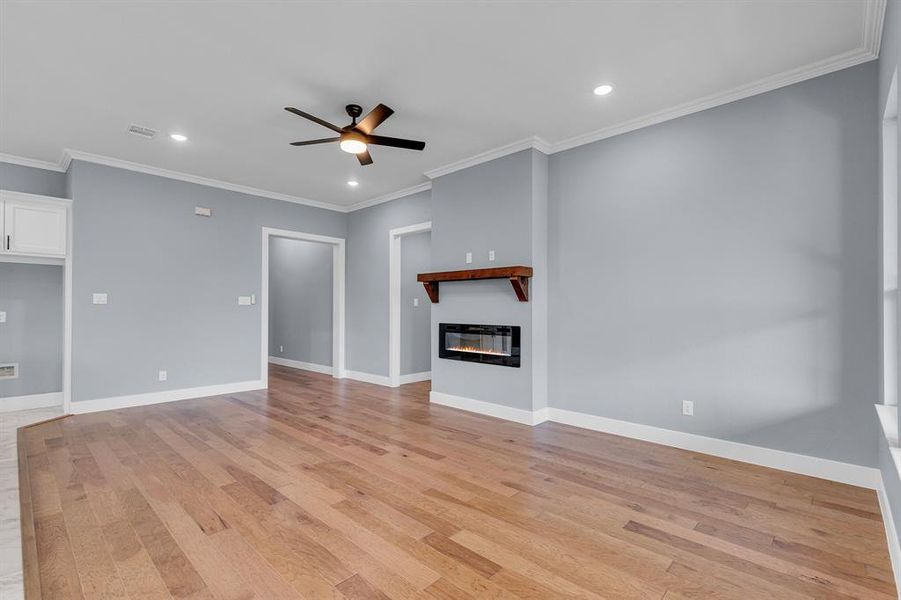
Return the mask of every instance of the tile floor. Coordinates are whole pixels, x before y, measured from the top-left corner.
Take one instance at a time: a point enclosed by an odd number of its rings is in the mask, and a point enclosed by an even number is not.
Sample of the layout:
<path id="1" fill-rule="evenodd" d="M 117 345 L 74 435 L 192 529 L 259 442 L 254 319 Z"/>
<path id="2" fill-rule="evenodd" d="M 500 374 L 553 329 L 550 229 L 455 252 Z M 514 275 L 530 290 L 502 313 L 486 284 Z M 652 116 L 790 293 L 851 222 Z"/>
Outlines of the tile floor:
<path id="1" fill-rule="evenodd" d="M 19 509 L 17 451 L 17 428 L 36 422 L 51 418 L 62 414 L 62 408 L 54 407 L 23 411 L 0 413 L 0 600 L 21 600 L 24 596 L 22 581 L 22 569 Z"/>

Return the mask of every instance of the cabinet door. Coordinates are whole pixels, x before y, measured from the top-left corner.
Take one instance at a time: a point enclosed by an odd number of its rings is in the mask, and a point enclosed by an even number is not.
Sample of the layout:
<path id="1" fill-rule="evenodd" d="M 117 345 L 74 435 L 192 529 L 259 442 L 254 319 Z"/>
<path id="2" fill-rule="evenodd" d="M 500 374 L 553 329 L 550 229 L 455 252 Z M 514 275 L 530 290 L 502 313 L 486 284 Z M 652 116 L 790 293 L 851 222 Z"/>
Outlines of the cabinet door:
<path id="1" fill-rule="evenodd" d="M 4 229 L 3 248 L 7 253 L 12 254 L 66 257 L 67 220 L 67 208 L 56 204 L 6 199 L 4 203 Z"/>

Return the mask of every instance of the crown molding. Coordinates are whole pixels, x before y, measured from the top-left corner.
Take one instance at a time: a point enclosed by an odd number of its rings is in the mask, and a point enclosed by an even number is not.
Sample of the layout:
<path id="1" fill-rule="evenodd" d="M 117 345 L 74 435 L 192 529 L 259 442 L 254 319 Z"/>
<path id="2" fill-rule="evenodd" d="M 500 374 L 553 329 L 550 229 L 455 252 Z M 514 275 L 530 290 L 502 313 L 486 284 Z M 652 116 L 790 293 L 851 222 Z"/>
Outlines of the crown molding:
<path id="1" fill-rule="evenodd" d="M 466 158 L 425 172 L 426 177 L 432 179 L 487 162 L 527 149 L 535 149 L 544 153 L 549 153 L 549 143 L 536 136 L 527 138 L 496 148 Z"/>
<path id="2" fill-rule="evenodd" d="M 537 136 L 533 136 L 491 149 L 425 172 L 425 176 L 432 179 L 531 148 L 546 154 L 553 154 L 760 94 L 860 64 L 878 58 L 881 42 L 887 0 L 866 0 L 866 9 L 862 32 L 863 43 L 860 48 L 830 58 L 672 107 L 553 143 L 548 142 Z M 0 162 L 15 164 L 66 173 L 72 160 L 80 160 L 217 188 L 344 213 L 356 211 L 431 189 L 431 181 L 346 206 L 319 201 L 232 183 L 70 149 L 65 149 L 59 163 L 55 163 L 0 153 Z"/>
<path id="3" fill-rule="evenodd" d="M 774 76 L 765 78 L 721 93 L 714 94 L 670 108 L 652 113 L 598 130 L 566 139 L 551 145 L 550 153 L 553 154 L 664 122 L 774 90 L 869 61 L 878 57 L 869 50 L 862 48 L 835 57 L 827 61 L 823 61 Z"/>
<path id="4" fill-rule="evenodd" d="M 147 174 L 250 195 L 284 201 L 339 212 L 347 212 L 347 207 L 334 204 L 290 195 L 190 174 L 156 167 L 148 165 L 71 149 L 65 149 L 60 165 L 67 169 L 72 160 L 78 160 Z"/>
<path id="5" fill-rule="evenodd" d="M 418 185 L 402 189 L 391 193 L 376 197 L 356 203 L 347 207 L 345 212 L 351 212 L 362 209 L 367 208 L 418 193 L 432 189 L 432 182 L 430 181 Z"/>
<path id="6" fill-rule="evenodd" d="M 54 171 L 57 172 L 64 172 L 67 170 L 60 165 L 61 164 L 4 153 L 0 153 L 0 162 L 28 167 Z"/>
<path id="7" fill-rule="evenodd" d="M 670 120 L 780 88 L 863 63 L 878 58 L 883 30 L 883 23 L 887 0 L 867 0 L 862 34 L 863 44 L 857 49 L 820 61 L 758 80 L 754 82 L 711 95 L 597 130 L 552 143 L 535 136 L 477 154 L 426 172 L 425 175 L 431 179 L 514 153 L 531 147 L 546 154 L 552 154 Z"/>
<path id="8" fill-rule="evenodd" d="M 863 47 L 873 54 L 874 58 L 879 56 L 884 25 L 884 20 L 887 4 L 887 0 L 868 0 L 866 10 L 863 35 L 864 43 Z"/>

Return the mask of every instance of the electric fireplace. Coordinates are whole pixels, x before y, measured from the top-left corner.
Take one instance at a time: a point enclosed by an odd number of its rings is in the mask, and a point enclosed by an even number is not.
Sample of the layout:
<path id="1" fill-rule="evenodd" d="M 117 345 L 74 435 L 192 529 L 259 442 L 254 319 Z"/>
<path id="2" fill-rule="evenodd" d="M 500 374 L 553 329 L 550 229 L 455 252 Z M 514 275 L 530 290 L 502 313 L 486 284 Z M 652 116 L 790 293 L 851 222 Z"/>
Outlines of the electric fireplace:
<path id="1" fill-rule="evenodd" d="M 520 368 L 520 326 L 465 324 L 439 323 L 439 358 L 513 367 Z"/>

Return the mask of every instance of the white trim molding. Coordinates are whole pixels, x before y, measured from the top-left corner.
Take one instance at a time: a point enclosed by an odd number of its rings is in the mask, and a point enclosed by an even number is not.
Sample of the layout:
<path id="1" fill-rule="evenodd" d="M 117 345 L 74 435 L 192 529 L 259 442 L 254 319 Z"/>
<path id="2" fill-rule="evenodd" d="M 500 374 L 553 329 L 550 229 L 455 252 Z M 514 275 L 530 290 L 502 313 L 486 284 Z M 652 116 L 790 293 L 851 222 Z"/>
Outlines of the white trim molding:
<path id="1" fill-rule="evenodd" d="M 347 370 L 345 377 L 352 380 L 388 387 L 392 387 L 391 382 L 389 377 L 382 375 L 378 375 L 370 373 L 357 371 Z"/>
<path id="2" fill-rule="evenodd" d="M 353 204 L 346 208 L 345 212 L 351 212 L 402 198 L 418 193 L 431 190 L 432 186 L 431 181 L 396 191 L 391 193 L 376 197 Z"/>
<path id="3" fill-rule="evenodd" d="M 269 343 L 269 241 L 271 237 L 278 237 L 327 244 L 331 245 L 333 250 L 332 260 L 333 270 L 333 295 L 332 331 L 333 337 L 331 374 L 336 378 L 346 377 L 345 359 L 346 353 L 346 239 L 296 231 L 266 227 L 262 227 L 261 256 L 260 320 L 261 324 L 260 375 L 262 381 L 268 382 Z"/>
<path id="4" fill-rule="evenodd" d="M 388 339 L 389 351 L 389 386 L 396 387 L 402 383 L 400 377 L 401 345 L 401 237 L 431 231 L 431 221 L 389 230 L 389 331 Z"/>
<path id="5" fill-rule="evenodd" d="M 62 166 L 60 162 L 55 163 L 53 162 L 14 155 L 12 154 L 0 153 L 0 162 L 22 166 L 64 173 L 67 169 Z"/>
<path id="6" fill-rule="evenodd" d="M 464 397 L 439 392 L 430 391 L 430 402 L 435 404 L 498 418 L 532 426 L 537 425 L 547 420 L 547 409 L 532 411 Z"/>
<path id="7" fill-rule="evenodd" d="M 461 159 L 425 172 L 427 178 L 432 179 L 530 148 L 548 154 L 552 154 L 653 125 L 807 80 L 878 58 L 883 28 L 886 0 L 867 0 L 862 31 L 862 45 L 856 49 L 707 96 L 552 143 L 535 135 Z M 56 163 L 8 154 L 0 154 L 0 162 L 10 163 L 62 172 L 67 171 L 71 160 L 81 160 L 213 187 L 345 213 L 376 205 L 430 189 L 430 183 L 425 183 L 349 205 L 340 205 L 189 174 L 71 149 L 64 149 L 60 161 Z"/>
<path id="8" fill-rule="evenodd" d="M 0 398 L 0 413 L 51 407 L 63 407 L 63 393 L 61 392 L 43 393 Z"/>
<path id="9" fill-rule="evenodd" d="M 200 176 L 120 159 L 66 148 L 63 153 L 63 157 L 60 162 L 60 166 L 63 171 L 67 171 L 72 159 L 166 178 L 250 195 L 284 201 L 339 212 L 348 212 L 348 207 L 291 195 Z"/>
<path id="10" fill-rule="evenodd" d="M 551 145 L 550 150 L 551 154 L 560 152 L 699 112 L 797 83 L 872 60 L 878 57 L 865 49 L 858 49 L 818 63 L 769 77 L 722 92 L 713 94 L 672 107 L 651 113 L 597 130 L 562 140 Z"/>
<path id="11" fill-rule="evenodd" d="M 199 398 L 244 392 L 248 391 L 266 389 L 266 380 L 252 380 L 250 381 L 168 390 L 164 391 L 112 397 L 83 401 L 71 401 L 69 413 L 74 414 L 80 414 L 142 406 Z"/>
<path id="12" fill-rule="evenodd" d="M 890 504 L 882 478 L 880 477 L 877 489 L 877 496 L 886 534 L 887 542 L 894 578 L 896 582 L 901 581 L 901 543 L 899 540 Z M 899 591 L 899 598 L 901 598 L 901 591 Z"/>
<path id="13" fill-rule="evenodd" d="M 650 442 L 771 468 L 830 480 L 875 490 L 880 480 L 880 473 L 878 469 L 736 442 L 630 422 L 550 407 L 548 416 L 550 421 Z"/>
<path id="14" fill-rule="evenodd" d="M 429 402 L 533 426 L 549 421 L 621 436 L 780 470 L 829 480 L 870 489 L 878 489 L 881 481 L 880 471 L 874 468 L 704 436 L 551 407 L 532 411 L 431 391 Z"/>
<path id="15" fill-rule="evenodd" d="M 280 357 L 274 356 L 269 356 L 269 363 L 296 369 L 314 372 L 323 374 L 332 375 L 334 370 L 332 366 L 313 363 Z"/>
<path id="16" fill-rule="evenodd" d="M 535 149 L 546 154 L 550 154 L 550 144 L 535 135 L 527 138 L 510 143 L 503 146 L 491 149 L 434 169 L 424 172 L 425 176 L 432 179 L 487 162 L 512 154 L 528 149 Z"/>
<path id="17" fill-rule="evenodd" d="M 399 384 L 402 385 L 419 382 L 431 380 L 431 371 L 425 371 L 427 372 L 412 373 L 410 374 L 400 375 L 399 380 Z"/>
<path id="18" fill-rule="evenodd" d="M 901 546 L 891 508 L 891 503 L 884 483 L 885 474 L 880 472 L 879 486 L 877 490 L 880 509 L 884 524 L 893 571 L 896 582 L 901 581 Z M 888 447 L 891 463 L 897 473 L 901 474 L 901 450 L 898 446 L 899 441 L 898 430 L 898 406 L 894 405 L 876 404 L 875 407 L 880 427 Z M 901 590 L 899 590 L 899 598 L 901 598 Z"/>

